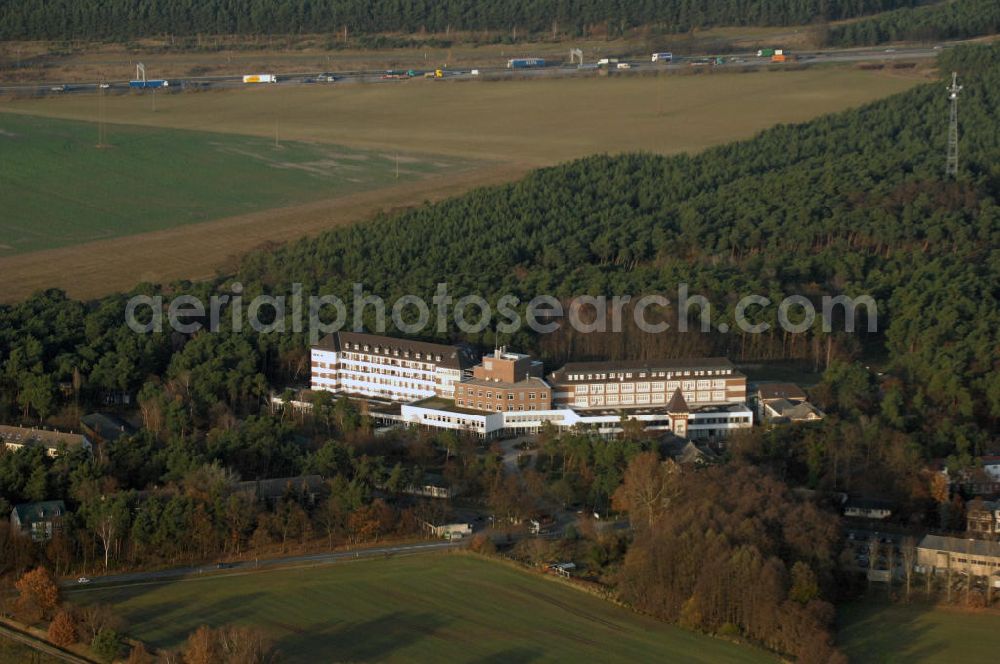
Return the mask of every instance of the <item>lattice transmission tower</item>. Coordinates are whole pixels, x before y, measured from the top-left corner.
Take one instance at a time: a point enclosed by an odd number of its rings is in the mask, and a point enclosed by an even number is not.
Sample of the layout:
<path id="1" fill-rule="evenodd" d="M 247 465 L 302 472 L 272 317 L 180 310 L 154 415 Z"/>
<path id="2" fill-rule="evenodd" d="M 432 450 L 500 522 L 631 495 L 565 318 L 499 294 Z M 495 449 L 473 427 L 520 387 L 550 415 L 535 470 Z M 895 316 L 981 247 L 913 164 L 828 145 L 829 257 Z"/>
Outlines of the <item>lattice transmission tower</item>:
<path id="1" fill-rule="evenodd" d="M 958 143 L 959 139 L 958 130 L 958 97 L 962 87 L 957 82 L 957 73 L 953 72 L 953 78 L 951 86 L 947 89 L 949 93 L 950 107 L 950 118 L 949 123 L 946 168 L 946 177 L 957 177 L 959 164 L 958 159 Z"/>

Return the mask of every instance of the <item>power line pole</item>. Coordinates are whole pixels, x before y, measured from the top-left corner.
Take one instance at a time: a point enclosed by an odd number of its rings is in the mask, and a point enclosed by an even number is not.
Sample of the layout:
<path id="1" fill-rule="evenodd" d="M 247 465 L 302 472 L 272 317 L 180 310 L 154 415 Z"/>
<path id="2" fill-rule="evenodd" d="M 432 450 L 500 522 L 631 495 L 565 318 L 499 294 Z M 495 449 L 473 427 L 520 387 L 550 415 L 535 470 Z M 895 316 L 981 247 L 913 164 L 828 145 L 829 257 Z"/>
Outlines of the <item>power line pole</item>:
<path id="1" fill-rule="evenodd" d="M 104 81 L 103 76 L 98 88 L 99 113 L 98 132 L 98 148 L 103 148 L 107 147 L 106 140 L 105 109 L 105 90 L 102 86 Z"/>
<path id="2" fill-rule="evenodd" d="M 950 103 L 950 119 L 949 124 L 946 169 L 946 177 L 957 177 L 958 173 L 958 95 L 962 88 L 957 82 L 957 73 L 953 72 L 952 85 L 948 88 Z"/>

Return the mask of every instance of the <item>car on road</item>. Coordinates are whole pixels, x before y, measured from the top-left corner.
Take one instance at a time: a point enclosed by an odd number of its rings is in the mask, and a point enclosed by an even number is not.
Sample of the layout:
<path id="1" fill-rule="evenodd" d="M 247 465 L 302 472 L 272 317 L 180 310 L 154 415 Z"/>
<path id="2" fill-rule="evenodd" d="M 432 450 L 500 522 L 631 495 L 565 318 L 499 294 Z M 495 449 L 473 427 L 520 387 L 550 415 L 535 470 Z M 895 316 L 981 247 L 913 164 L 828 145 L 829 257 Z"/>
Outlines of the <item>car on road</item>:
<path id="1" fill-rule="evenodd" d="M 76 580 L 78 584 L 87 584 L 91 583 L 91 580 L 87 577 L 80 577 Z"/>
<path id="2" fill-rule="evenodd" d="M 100 89 L 108 89 L 112 86 L 108 83 L 100 83 L 99 86 Z"/>

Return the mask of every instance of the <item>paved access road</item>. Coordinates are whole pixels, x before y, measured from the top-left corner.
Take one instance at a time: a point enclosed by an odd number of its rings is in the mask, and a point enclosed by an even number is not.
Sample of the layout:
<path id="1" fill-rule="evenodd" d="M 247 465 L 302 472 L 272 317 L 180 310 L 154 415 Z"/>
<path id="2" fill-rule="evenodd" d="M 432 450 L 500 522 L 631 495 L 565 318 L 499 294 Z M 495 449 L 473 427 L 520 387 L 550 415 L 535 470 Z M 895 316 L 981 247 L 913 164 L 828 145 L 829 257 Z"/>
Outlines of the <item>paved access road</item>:
<path id="1" fill-rule="evenodd" d="M 444 550 L 463 546 L 464 542 L 460 540 L 455 542 L 440 541 L 369 548 L 292 556 L 187 567 L 182 567 L 146 572 L 137 572 L 90 577 L 90 583 L 80 584 L 73 580 L 62 582 L 61 586 L 75 593 L 109 588 L 114 586 L 184 579 L 194 579 L 203 578 L 207 575 L 240 573 L 263 569 L 276 569 L 291 567 L 330 564 L 343 560 L 386 557 Z"/>

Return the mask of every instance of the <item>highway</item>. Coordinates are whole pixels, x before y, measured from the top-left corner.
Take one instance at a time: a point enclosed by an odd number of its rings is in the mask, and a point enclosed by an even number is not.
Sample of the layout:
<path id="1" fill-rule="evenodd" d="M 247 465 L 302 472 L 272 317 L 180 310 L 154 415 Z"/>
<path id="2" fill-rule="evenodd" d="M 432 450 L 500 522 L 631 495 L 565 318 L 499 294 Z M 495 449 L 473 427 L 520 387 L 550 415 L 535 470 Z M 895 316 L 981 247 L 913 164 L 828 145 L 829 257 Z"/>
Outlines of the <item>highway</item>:
<path id="1" fill-rule="evenodd" d="M 807 65 L 870 62 L 886 63 L 905 62 L 936 57 L 946 45 L 930 47 L 921 47 L 812 51 L 791 53 L 795 60 L 784 64 L 776 64 L 751 52 L 730 54 L 676 57 L 671 63 L 653 63 L 648 59 L 620 59 L 619 63 L 628 65 L 628 69 L 611 69 L 614 75 L 633 75 L 658 71 L 676 71 L 696 67 L 731 69 Z M 399 78 L 387 78 L 384 70 L 340 71 L 284 73 L 277 75 L 277 83 L 243 83 L 241 75 L 200 76 L 169 79 L 169 85 L 164 90 L 245 88 L 275 85 L 313 85 L 322 86 L 358 83 L 399 84 Z M 443 69 L 443 78 L 431 82 L 446 80 L 511 79 L 579 76 L 593 76 L 597 73 L 595 64 L 583 65 L 560 63 L 543 67 L 510 69 L 505 66 L 452 69 Z M 10 85 L 0 85 L 0 93 L 29 94 L 67 94 L 96 91 L 101 88 L 97 82 L 84 83 L 74 82 L 57 83 L 48 82 Z M 131 90 L 128 79 L 106 82 L 109 91 L 120 92 Z M 420 79 L 431 69 L 413 67 Z M 336 82 L 320 81 L 326 76 L 334 77 Z M 407 72 L 407 67 L 399 67 L 394 72 Z M 723 60 L 720 64 L 711 64 L 720 56 Z"/>

